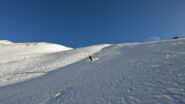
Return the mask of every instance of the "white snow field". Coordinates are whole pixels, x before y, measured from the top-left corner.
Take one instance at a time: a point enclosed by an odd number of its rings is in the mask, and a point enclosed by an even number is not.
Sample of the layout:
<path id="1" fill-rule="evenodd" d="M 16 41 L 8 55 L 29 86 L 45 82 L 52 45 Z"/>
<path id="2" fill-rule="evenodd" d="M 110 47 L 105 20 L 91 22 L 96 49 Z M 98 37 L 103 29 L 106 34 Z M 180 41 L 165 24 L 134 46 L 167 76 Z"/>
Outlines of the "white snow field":
<path id="1" fill-rule="evenodd" d="M 0 44 L 0 104 L 185 104 L 185 39 L 176 39 L 174 40 L 170 40 L 141 43 L 132 43 L 112 45 L 108 44 L 92 46 L 83 48 L 72 49 L 67 47 L 48 43 L 22 43 Z M 88 57 L 91 55 L 95 60 L 93 61 L 89 61 Z"/>

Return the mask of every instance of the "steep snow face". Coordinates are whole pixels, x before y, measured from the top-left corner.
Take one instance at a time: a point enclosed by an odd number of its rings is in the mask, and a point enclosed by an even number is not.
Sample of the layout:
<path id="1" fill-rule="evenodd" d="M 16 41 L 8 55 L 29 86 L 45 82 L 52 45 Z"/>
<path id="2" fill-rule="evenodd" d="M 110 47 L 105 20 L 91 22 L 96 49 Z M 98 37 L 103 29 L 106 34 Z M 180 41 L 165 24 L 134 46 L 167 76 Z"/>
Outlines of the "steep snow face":
<path id="1" fill-rule="evenodd" d="M 20 83 L 6 86 L 0 88 L 0 100 L 2 104 L 72 104 L 185 104 L 185 39 L 178 39 L 176 40 L 172 40 L 155 42 L 145 43 L 126 44 L 112 45 L 102 45 L 71 50 L 63 52 L 48 54 L 41 57 L 39 61 L 44 60 L 48 60 L 43 64 L 48 66 L 48 68 L 43 68 L 42 71 L 50 69 L 49 63 L 54 67 L 55 71 L 48 72 L 44 76 Z M 35 60 L 31 60 L 23 64 L 29 64 L 35 62 Z M 89 61 L 88 56 L 92 55 L 94 61 Z M 36 65 L 32 65 L 37 67 L 34 73 L 36 73 L 40 68 Z M 30 73 L 22 73 L 27 75 Z M 63 64 L 67 62 L 68 64 Z"/>

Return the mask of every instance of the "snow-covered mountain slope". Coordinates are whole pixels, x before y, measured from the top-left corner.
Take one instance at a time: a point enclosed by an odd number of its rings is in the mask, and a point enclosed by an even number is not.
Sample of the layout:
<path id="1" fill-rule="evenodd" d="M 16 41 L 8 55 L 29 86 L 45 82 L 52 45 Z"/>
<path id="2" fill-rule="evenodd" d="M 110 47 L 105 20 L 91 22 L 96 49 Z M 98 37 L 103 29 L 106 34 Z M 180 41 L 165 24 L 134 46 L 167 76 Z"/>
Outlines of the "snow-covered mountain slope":
<path id="1" fill-rule="evenodd" d="M 1 56 L 12 56 L 10 55 L 15 56 L 19 56 L 19 55 L 21 56 L 25 54 L 32 54 L 30 55 L 37 54 L 50 53 L 63 51 L 68 50 L 72 49 L 61 45 L 60 45 L 49 43 L 40 42 L 39 44 L 39 42 L 35 43 L 13 43 L 7 44 L 9 43 L 1 44 L 2 43 L 4 43 L 4 41 L 0 41 L 0 53 Z"/>
<path id="2" fill-rule="evenodd" d="M 44 57 L 41 62 L 38 60 L 47 54 L 49 54 L 64 51 L 72 49 L 61 45 L 60 45 L 48 43 L 43 43 L 45 42 L 39 43 L 14 43 L 10 41 L 5 40 L 1 40 L 0 43 L 0 86 L 2 86 L 10 83 L 14 83 L 19 81 L 15 75 L 19 74 L 17 73 L 22 73 L 26 71 L 26 72 L 30 72 L 37 67 L 37 69 L 42 66 L 38 64 L 40 64 L 44 61 Z M 23 77 L 19 75 L 20 76 L 23 81 L 24 79 Z M 28 76 L 24 76 L 27 77 L 28 79 Z M 39 71 L 38 69 L 37 71 Z"/>
<path id="3" fill-rule="evenodd" d="M 0 86 L 2 86 L 19 82 L 33 78 L 43 75 L 52 70 L 56 69 L 60 67 L 64 67 L 67 65 L 74 63 L 95 53 L 99 51 L 104 47 L 109 46 L 107 45 L 102 45 L 89 47 L 76 49 L 70 50 L 72 49 L 61 45 L 60 45 L 48 43 L 13 43 L 15 44 L 4 45 L 0 45 Z"/>
<path id="4" fill-rule="evenodd" d="M 185 104 L 185 39 L 178 39 L 176 40 L 171 40 L 155 42 L 145 43 L 124 44 L 112 45 L 101 45 L 82 48 L 61 52 L 44 54 L 26 59 L 23 61 L 17 61 L 9 63 L 4 63 L 0 65 L 1 78 L 4 82 L 0 84 L 3 85 L 0 89 L 0 103 L 5 104 Z M 94 61 L 88 61 L 88 55 L 93 55 Z M 41 74 L 44 76 L 37 77 L 33 75 Z M 6 79 L 9 75 L 13 76 L 8 79 Z M 9 83 L 5 83 L 6 81 L 10 81 Z M 33 77 L 29 77 L 30 74 Z M 19 82 L 21 83 L 14 83 Z"/>

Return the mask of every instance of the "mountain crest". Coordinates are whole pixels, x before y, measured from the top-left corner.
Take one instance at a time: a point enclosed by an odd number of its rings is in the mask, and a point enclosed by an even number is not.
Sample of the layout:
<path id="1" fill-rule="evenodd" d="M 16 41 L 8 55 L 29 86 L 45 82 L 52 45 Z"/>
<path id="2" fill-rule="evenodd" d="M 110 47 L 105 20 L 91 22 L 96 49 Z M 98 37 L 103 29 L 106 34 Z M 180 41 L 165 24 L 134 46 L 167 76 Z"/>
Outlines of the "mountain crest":
<path id="1" fill-rule="evenodd" d="M 0 44 L 13 44 L 13 42 L 8 40 L 0 40 Z"/>

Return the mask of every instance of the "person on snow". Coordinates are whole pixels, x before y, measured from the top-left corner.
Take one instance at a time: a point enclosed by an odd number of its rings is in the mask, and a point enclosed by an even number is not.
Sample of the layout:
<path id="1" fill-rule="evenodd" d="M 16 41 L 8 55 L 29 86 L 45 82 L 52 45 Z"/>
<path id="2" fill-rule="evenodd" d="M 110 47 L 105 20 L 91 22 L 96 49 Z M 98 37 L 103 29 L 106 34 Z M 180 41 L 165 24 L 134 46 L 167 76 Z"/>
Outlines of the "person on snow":
<path id="1" fill-rule="evenodd" d="M 172 39 L 179 39 L 181 37 L 176 36 L 174 37 L 170 38 Z"/>
<path id="2" fill-rule="evenodd" d="M 92 61 L 93 61 L 93 60 L 92 56 L 89 56 L 89 60 Z"/>

